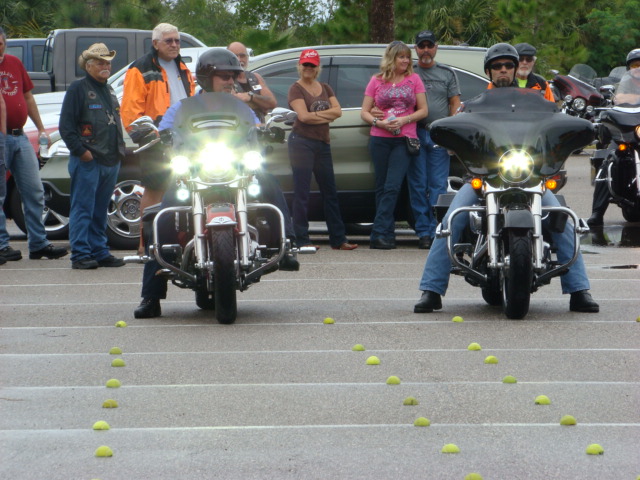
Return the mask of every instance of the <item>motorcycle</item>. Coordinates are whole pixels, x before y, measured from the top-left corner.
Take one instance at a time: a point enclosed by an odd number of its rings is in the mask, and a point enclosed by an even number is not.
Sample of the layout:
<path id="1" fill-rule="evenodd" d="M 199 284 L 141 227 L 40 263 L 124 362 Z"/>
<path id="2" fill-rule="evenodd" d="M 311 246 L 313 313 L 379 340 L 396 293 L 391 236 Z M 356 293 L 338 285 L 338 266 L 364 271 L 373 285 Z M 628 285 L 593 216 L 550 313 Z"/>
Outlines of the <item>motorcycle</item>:
<path id="1" fill-rule="evenodd" d="M 579 235 L 589 231 L 586 223 L 567 207 L 561 195 L 556 195 L 560 206 L 542 206 L 542 198 L 546 191 L 555 189 L 555 177 L 571 153 L 593 141 L 593 126 L 589 121 L 560 113 L 557 106 L 530 89 L 498 88 L 489 91 L 466 104 L 464 113 L 433 122 L 430 135 L 439 145 L 455 151 L 472 178 L 471 185 L 478 198 L 474 205 L 457 208 L 449 214 L 448 222 L 443 222 L 443 217 L 454 195 L 441 195 L 435 212 L 440 222 L 436 235 L 447 239 L 447 250 L 453 266 L 452 273 L 464 276 L 468 283 L 481 288 L 484 300 L 491 305 L 502 305 L 505 315 L 512 319 L 521 319 L 528 313 L 531 294 L 557 276 L 567 271 L 577 258 L 579 251 Z M 565 264 L 558 261 L 551 233 L 563 231 L 569 217 L 575 226 L 573 255 Z M 453 243 L 451 225 L 457 215 L 467 215 L 469 226 L 458 243 Z"/>
<path id="2" fill-rule="evenodd" d="M 576 64 L 571 69 L 568 75 L 560 75 L 557 70 L 551 70 L 555 77 L 549 82 L 558 102 L 562 102 L 561 108 L 563 112 L 569 115 L 592 120 L 595 115 L 595 110 L 600 107 L 605 107 L 610 104 L 610 94 L 606 91 L 599 91 L 594 85 L 597 75 L 593 68 L 584 64 Z"/>
<path id="3" fill-rule="evenodd" d="M 286 255 L 297 256 L 297 250 L 293 248 L 285 234 L 283 214 L 275 205 L 258 201 L 260 194 L 260 173 L 263 160 L 262 144 L 284 141 L 284 131 L 272 124 L 278 122 L 289 122 L 295 119 L 295 112 L 276 107 L 265 127 L 256 128 L 252 116 L 238 108 L 239 101 L 226 93 L 207 93 L 183 101 L 170 131 L 147 134 L 141 151 L 161 141 L 165 146 L 176 181 L 164 196 L 175 194 L 178 206 L 155 206 L 145 209 L 143 216 L 143 232 L 149 236 L 149 256 L 125 258 L 129 262 L 146 263 L 154 257 L 162 268 L 159 274 L 167 276 L 176 287 L 194 290 L 197 307 L 206 310 L 215 310 L 215 317 L 220 324 L 232 324 L 237 318 L 237 291 L 244 291 L 251 285 L 260 281 L 261 277 L 278 269 L 279 261 Z M 173 238 L 167 243 L 167 227 Z"/>
<path id="4" fill-rule="evenodd" d="M 640 222 L 640 73 L 630 69 L 623 76 L 617 88 L 613 101 L 614 106 L 601 112 L 596 127 L 598 143 L 604 147 L 596 150 L 591 158 L 592 167 L 598 172 L 595 179 L 596 186 L 600 182 L 605 182 L 607 189 L 603 191 L 603 195 L 608 195 L 608 200 L 621 208 L 623 216 L 629 222 Z"/>

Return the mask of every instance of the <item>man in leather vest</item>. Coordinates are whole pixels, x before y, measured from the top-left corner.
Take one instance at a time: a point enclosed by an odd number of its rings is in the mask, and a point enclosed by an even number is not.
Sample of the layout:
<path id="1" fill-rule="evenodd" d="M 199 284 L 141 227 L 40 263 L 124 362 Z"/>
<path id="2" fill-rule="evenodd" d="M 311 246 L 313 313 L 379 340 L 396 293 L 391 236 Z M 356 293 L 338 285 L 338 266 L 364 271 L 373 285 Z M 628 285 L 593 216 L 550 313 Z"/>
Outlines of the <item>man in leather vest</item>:
<path id="1" fill-rule="evenodd" d="M 226 48 L 236 55 L 243 69 L 235 82 L 235 96 L 247 104 L 257 115 L 260 121 L 264 123 L 264 117 L 269 111 L 276 107 L 277 103 L 275 97 L 260 74 L 246 71 L 249 63 L 249 56 L 246 46 L 239 42 L 233 42 Z"/>

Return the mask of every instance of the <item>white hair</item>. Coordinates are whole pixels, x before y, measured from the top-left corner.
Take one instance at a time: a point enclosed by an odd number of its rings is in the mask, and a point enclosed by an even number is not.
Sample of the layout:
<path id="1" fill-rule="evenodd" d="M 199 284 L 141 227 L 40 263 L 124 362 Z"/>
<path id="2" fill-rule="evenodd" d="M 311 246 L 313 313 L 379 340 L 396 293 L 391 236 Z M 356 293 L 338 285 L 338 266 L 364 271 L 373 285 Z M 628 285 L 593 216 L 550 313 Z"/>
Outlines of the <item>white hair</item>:
<path id="1" fill-rule="evenodd" d="M 175 33 L 179 32 L 178 28 L 173 25 L 166 23 L 160 23 L 153 29 L 152 34 L 152 41 L 158 41 L 162 40 L 165 34 Z"/>

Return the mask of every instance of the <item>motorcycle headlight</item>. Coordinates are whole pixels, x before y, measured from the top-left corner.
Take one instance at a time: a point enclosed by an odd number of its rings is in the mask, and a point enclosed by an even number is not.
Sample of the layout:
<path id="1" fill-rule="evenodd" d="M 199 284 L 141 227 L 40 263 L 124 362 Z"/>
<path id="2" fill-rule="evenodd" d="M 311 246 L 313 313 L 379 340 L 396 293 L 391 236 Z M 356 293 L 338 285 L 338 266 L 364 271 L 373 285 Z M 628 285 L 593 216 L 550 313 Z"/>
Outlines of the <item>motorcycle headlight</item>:
<path id="1" fill-rule="evenodd" d="M 256 179 L 254 178 L 252 182 L 248 185 L 247 191 L 248 195 L 254 198 L 258 197 L 260 195 L 261 189 L 260 185 Z"/>
<path id="2" fill-rule="evenodd" d="M 534 165 L 533 158 L 526 151 L 520 150 L 511 150 L 503 154 L 499 161 L 499 174 L 501 179 L 507 183 L 514 184 L 520 184 L 526 182 L 530 177 L 533 171 Z"/>
<path id="3" fill-rule="evenodd" d="M 179 155 L 172 158 L 170 162 L 171 169 L 176 175 L 181 176 L 188 174 L 190 167 L 191 163 L 188 157 Z"/>
<path id="4" fill-rule="evenodd" d="M 247 151 L 244 155 L 242 161 L 242 165 L 243 163 L 245 169 L 249 171 L 255 171 L 260 170 L 263 162 L 263 157 L 259 152 L 255 151 Z"/>
<path id="5" fill-rule="evenodd" d="M 577 97 L 573 102 L 572 106 L 575 110 L 579 111 L 583 111 L 586 107 L 587 103 L 585 99 L 580 97 Z"/>
<path id="6" fill-rule="evenodd" d="M 209 181 L 223 181 L 232 179 L 235 175 L 234 163 L 236 159 L 234 151 L 223 143 L 211 143 L 205 145 L 199 155 L 199 162 L 201 166 L 201 170 L 204 178 Z"/>
<path id="7" fill-rule="evenodd" d="M 639 125 L 635 127 L 635 135 L 638 140 L 640 140 L 640 125 Z"/>

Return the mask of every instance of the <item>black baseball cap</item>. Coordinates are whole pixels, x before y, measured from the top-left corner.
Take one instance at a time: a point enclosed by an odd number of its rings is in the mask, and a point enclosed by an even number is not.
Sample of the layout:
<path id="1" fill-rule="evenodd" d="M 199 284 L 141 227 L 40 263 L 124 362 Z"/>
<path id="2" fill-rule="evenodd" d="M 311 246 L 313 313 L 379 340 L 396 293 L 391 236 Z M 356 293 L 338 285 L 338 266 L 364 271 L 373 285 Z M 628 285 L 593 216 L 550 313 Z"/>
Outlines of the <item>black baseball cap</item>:
<path id="1" fill-rule="evenodd" d="M 527 43 L 519 43 L 514 46 L 520 57 L 521 56 L 535 56 L 537 51 L 535 47 Z"/>
<path id="2" fill-rule="evenodd" d="M 435 34 L 431 31 L 427 30 L 423 30 L 417 34 L 415 40 L 415 44 L 418 45 L 423 42 L 426 41 L 436 44 L 437 40 Z"/>

